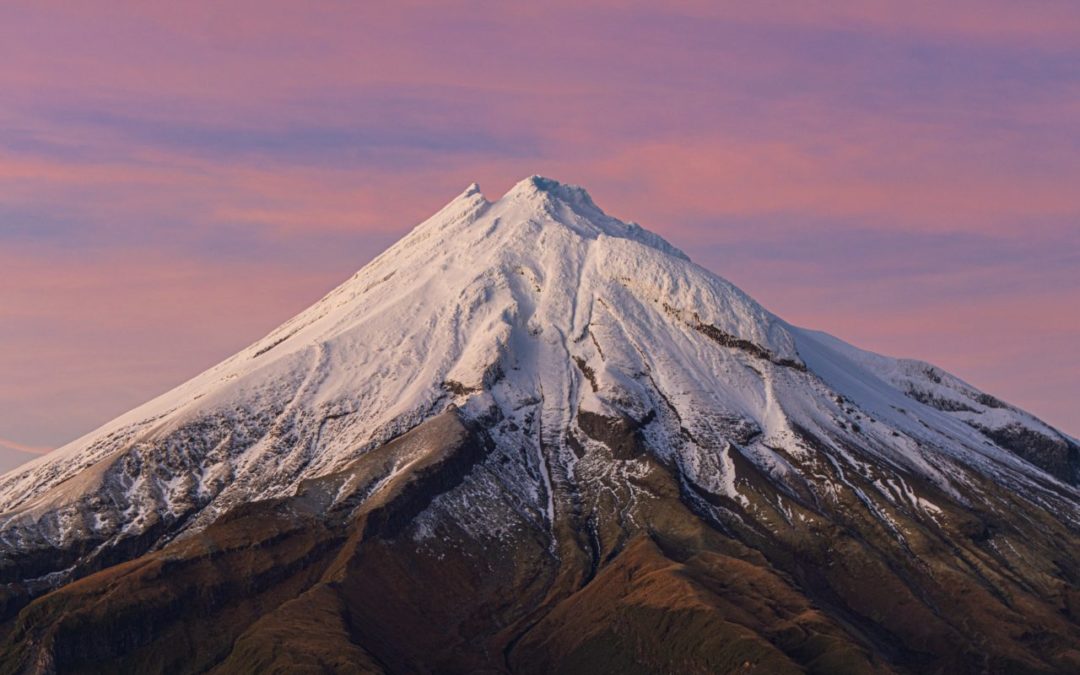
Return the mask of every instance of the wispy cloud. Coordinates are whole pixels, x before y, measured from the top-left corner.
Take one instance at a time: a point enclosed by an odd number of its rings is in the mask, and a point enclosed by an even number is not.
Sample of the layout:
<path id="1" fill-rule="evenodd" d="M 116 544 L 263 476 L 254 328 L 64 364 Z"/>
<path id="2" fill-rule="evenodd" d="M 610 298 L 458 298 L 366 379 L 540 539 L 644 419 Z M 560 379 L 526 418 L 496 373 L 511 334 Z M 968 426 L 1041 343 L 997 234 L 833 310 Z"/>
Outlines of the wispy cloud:
<path id="1" fill-rule="evenodd" d="M 33 446 L 20 443 L 6 438 L 0 437 L 0 448 L 4 448 L 30 454 L 38 455 L 50 452 L 53 448 L 38 446 Z"/>

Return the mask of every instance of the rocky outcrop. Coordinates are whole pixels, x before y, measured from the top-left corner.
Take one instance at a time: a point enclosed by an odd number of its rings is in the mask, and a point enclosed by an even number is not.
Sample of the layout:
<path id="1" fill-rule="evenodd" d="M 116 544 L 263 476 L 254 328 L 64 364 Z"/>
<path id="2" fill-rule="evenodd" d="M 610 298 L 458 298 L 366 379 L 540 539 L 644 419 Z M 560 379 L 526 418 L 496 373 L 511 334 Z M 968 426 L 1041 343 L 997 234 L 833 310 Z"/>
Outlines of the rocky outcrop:
<path id="1" fill-rule="evenodd" d="M 1053 438 L 1021 425 L 1012 424 L 997 428 L 989 428 L 975 424 L 977 428 L 997 445 L 1010 451 L 1067 483 L 1080 486 L 1080 446 L 1064 438 Z"/>

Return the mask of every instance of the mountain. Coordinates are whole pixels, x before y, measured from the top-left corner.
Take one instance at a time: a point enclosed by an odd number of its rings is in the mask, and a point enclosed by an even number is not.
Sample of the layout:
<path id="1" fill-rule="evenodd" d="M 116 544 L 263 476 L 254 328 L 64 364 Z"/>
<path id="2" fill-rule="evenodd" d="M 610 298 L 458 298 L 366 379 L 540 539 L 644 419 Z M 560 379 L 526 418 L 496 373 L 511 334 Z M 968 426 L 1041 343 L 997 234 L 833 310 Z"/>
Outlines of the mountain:
<path id="1" fill-rule="evenodd" d="M 82 438 L 0 478 L 0 672 L 1080 672 L 1080 442 L 928 363 L 879 356 L 785 322 L 655 234 L 604 214 L 583 189 L 534 175 L 491 203 L 475 184 L 336 289 L 248 349 Z"/>

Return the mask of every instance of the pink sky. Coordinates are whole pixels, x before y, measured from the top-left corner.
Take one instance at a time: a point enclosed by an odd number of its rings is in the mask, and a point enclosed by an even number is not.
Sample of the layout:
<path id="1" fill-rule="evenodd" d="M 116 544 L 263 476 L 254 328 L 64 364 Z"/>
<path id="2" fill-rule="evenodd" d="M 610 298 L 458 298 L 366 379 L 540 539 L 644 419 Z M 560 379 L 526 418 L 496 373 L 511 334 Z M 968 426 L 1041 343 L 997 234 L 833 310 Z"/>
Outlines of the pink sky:
<path id="1" fill-rule="evenodd" d="M 1080 226 L 1080 7 L 1074 2 L 863 2 L 595 3 L 173 3 L 8 3 L 0 15 L 0 452 L 58 446 L 184 380 L 253 341 L 337 284 L 474 180 L 492 197 L 532 172 L 586 186 L 603 209 L 656 231 L 793 323 L 823 329 L 867 349 L 928 360 L 1072 433 L 1080 435 Z"/>

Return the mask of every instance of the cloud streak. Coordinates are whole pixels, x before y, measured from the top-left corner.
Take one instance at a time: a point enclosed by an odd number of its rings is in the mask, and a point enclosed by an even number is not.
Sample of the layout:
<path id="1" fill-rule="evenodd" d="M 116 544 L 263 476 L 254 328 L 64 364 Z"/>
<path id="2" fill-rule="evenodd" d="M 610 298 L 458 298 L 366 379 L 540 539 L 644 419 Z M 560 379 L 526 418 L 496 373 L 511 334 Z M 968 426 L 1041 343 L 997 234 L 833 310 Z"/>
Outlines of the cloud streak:
<path id="1" fill-rule="evenodd" d="M 33 446 L 22 444 L 12 440 L 0 437 L 0 447 L 20 452 L 38 455 L 49 453 L 53 448 L 48 447 Z"/>

